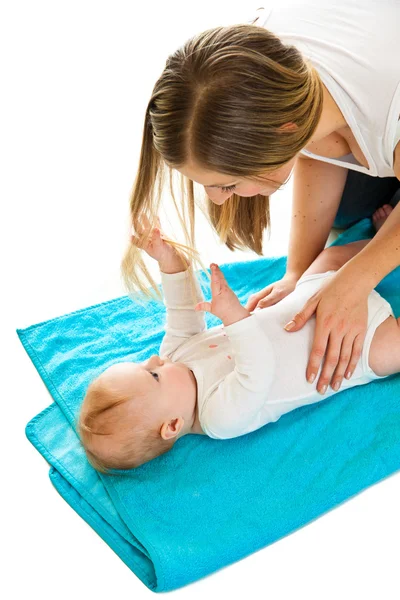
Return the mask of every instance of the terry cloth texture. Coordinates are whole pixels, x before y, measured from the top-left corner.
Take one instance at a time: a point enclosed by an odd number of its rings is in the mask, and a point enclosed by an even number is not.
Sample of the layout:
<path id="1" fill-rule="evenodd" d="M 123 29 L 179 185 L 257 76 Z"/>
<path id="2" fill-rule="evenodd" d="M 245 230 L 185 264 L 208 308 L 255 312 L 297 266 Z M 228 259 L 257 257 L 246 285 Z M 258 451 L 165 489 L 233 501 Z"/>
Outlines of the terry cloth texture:
<path id="1" fill-rule="evenodd" d="M 27 437 L 49 463 L 51 481 L 62 497 L 106 542 L 149 589 L 155 592 L 171 591 L 193 582 L 243 558 L 291 533 L 372 485 L 400 469 L 400 374 L 345 391 L 316 404 L 300 407 L 255 431 L 237 438 L 222 440 L 191 434 L 179 439 L 172 450 L 137 469 L 107 476 L 99 474 L 88 463 L 73 426 L 87 385 L 94 375 L 113 363 L 125 360 L 141 361 L 158 351 L 164 332 L 165 307 L 158 301 L 139 306 L 125 296 L 17 331 L 21 341 L 55 402 L 30 421 L 26 428 Z M 284 275 L 287 258 L 279 257 L 221 265 L 226 278 L 244 305 L 249 295 Z M 400 269 L 396 269 L 379 284 L 377 290 L 392 306 L 396 317 L 400 312 Z M 340 235 L 334 245 L 371 237 L 374 232 L 369 219 L 365 219 Z M 201 273 L 205 297 L 210 298 L 208 279 Z M 217 325 L 221 321 L 207 313 L 207 327 Z"/>

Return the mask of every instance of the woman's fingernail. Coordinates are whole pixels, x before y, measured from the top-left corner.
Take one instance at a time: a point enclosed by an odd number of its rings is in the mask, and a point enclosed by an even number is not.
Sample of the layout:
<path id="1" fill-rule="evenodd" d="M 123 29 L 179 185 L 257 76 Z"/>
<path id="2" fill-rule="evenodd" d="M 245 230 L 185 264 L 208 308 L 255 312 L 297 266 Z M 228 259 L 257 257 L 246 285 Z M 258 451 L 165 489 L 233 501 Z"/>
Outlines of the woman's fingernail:
<path id="1" fill-rule="evenodd" d="M 340 382 L 336 381 L 332 386 L 332 388 L 336 391 L 338 390 L 340 386 Z"/>
<path id="2" fill-rule="evenodd" d="M 310 375 L 308 379 L 309 383 L 313 383 L 315 379 L 315 375 L 314 373 Z"/>
<path id="3" fill-rule="evenodd" d="M 350 378 L 352 374 L 351 370 L 350 372 L 349 370 L 346 375 L 346 379 L 350 379 Z"/>
<path id="4" fill-rule="evenodd" d="M 295 324 L 295 323 L 293 320 L 291 321 L 285 325 L 284 329 L 288 331 L 294 328 Z"/>
<path id="5" fill-rule="evenodd" d="M 327 385 L 323 385 L 320 391 L 321 394 L 325 394 L 325 393 L 327 389 Z"/>

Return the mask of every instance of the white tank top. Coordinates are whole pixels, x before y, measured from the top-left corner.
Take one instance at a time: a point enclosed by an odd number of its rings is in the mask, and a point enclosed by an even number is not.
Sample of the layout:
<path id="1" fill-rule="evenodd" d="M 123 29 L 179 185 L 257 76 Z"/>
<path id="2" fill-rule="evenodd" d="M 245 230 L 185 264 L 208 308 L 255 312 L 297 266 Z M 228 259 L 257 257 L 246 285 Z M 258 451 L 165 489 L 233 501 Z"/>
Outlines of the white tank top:
<path id="1" fill-rule="evenodd" d="M 314 154 L 304 149 L 300 153 L 316 159 L 335 164 L 373 176 L 386 177 L 395 176 L 393 169 L 393 151 L 400 137 L 400 0 L 276 0 L 264 0 L 264 7 L 253 10 L 252 17 L 245 22 L 264 27 L 279 37 L 283 43 L 295 46 L 310 60 L 342 112 L 369 165 L 369 169 L 360 164 L 351 153 L 339 158 L 329 158 Z"/>

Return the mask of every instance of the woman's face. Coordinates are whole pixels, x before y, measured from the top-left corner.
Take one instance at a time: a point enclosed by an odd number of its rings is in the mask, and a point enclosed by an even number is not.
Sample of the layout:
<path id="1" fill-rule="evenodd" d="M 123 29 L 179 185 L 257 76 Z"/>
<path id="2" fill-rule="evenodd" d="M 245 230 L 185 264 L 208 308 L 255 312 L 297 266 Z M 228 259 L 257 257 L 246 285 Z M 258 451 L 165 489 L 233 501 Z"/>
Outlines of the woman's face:
<path id="1" fill-rule="evenodd" d="M 217 172 L 204 170 L 191 164 L 187 164 L 184 168 L 179 169 L 179 172 L 193 181 L 203 185 L 208 196 L 216 204 L 221 205 L 235 193 L 244 197 L 250 197 L 259 194 L 269 196 L 275 192 L 289 177 L 296 161 L 296 156 L 282 167 L 274 172 L 266 173 L 265 177 L 270 180 L 263 183 L 254 182 L 247 178 L 239 177 L 230 177 L 225 174 L 220 174 Z"/>

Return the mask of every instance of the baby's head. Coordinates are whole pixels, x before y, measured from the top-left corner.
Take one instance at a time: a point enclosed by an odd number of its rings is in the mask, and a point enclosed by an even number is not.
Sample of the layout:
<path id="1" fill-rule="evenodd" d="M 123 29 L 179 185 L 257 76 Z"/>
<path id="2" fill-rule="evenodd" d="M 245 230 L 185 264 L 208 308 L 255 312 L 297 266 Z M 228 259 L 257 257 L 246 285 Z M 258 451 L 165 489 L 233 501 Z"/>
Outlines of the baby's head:
<path id="1" fill-rule="evenodd" d="M 123 362 L 115 364 L 108 368 L 90 383 L 81 407 L 78 424 L 78 432 L 89 461 L 95 469 L 106 474 L 108 469 L 128 469 L 137 467 L 170 450 L 178 438 L 190 432 L 197 399 L 197 389 L 193 373 L 186 365 L 153 355 L 148 360 L 141 363 Z"/>

